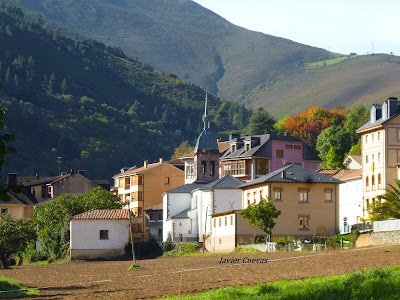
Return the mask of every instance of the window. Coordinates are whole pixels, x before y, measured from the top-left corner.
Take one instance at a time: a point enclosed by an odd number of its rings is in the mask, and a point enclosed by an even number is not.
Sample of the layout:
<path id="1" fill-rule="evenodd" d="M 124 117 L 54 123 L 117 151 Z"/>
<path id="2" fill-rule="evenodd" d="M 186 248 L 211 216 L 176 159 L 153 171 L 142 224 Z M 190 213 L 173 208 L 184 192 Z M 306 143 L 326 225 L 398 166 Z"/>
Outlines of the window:
<path id="1" fill-rule="evenodd" d="M 222 167 L 222 176 L 229 175 L 245 175 L 246 173 L 246 163 L 243 159 L 242 161 L 229 161 L 223 162 L 221 163 Z"/>
<path id="2" fill-rule="evenodd" d="M 369 191 L 369 180 L 368 176 L 366 176 L 365 183 L 366 191 Z"/>
<path id="3" fill-rule="evenodd" d="M 205 175 L 206 173 L 206 163 L 207 162 L 203 161 L 201 163 L 201 175 Z"/>
<path id="4" fill-rule="evenodd" d="M 210 176 L 214 176 L 215 174 L 215 163 L 216 162 L 212 161 L 210 163 Z"/>
<path id="5" fill-rule="evenodd" d="M 371 157 L 371 162 L 374 162 L 374 154 L 372 154 Z"/>
<path id="6" fill-rule="evenodd" d="M 215 229 L 216 227 L 216 219 L 214 217 L 213 223 Z"/>
<path id="7" fill-rule="evenodd" d="M 228 224 L 228 219 L 229 218 L 225 217 L 225 226 L 229 225 Z"/>
<path id="8" fill-rule="evenodd" d="M 9 209 L 7 208 L 1 208 L 1 214 L 9 214 Z"/>
<path id="9" fill-rule="evenodd" d="M 166 177 L 165 183 L 168 184 L 170 184 L 170 177 Z"/>
<path id="10" fill-rule="evenodd" d="M 138 176 L 138 185 L 142 185 L 143 183 L 143 177 L 142 176 Z"/>
<path id="11" fill-rule="evenodd" d="M 365 144 L 369 143 L 368 142 L 368 135 L 366 135 L 365 138 Z"/>
<path id="12" fill-rule="evenodd" d="M 371 137 L 371 141 L 374 142 L 374 134 L 372 132 Z"/>
<path id="13" fill-rule="evenodd" d="M 125 179 L 121 178 L 120 177 L 118 186 L 120 187 L 124 187 L 124 180 Z"/>
<path id="14" fill-rule="evenodd" d="M 380 138 L 381 132 L 378 132 L 377 135 L 377 140 L 380 141 Z"/>
<path id="15" fill-rule="evenodd" d="M 368 210 L 370 205 L 369 200 L 370 199 L 366 199 L 366 203 L 367 209 Z"/>
<path id="16" fill-rule="evenodd" d="M 371 189 L 374 190 L 375 190 L 375 177 L 376 176 L 372 175 L 371 184 Z"/>
<path id="17" fill-rule="evenodd" d="M 269 173 L 269 163 L 268 159 L 256 159 L 256 174 L 259 175 L 264 175 L 268 173 Z"/>
<path id="18" fill-rule="evenodd" d="M 283 156 L 283 150 L 276 150 L 276 157 L 278 158 L 282 158 Z"/>
<path id="19" fill-rule="evenodd" d="M 325 200 L 328 201 L 332 201 L 332 190 L 328 189 L 325 189 Z"/>
<path id="20" fill-rule="evenodd" d="M 294 149 L 299 150 L 301 149 L 301 146 L 299 145 L 294 145 Z"/>
<path id="21" fill-rule="evenodd" d="M 381 160 L 381 152 L 378 152 L 378 154 L 377 159 L 379 163 Z"/>
<path id="22" fill-rule="evenodd" d="M 286 147 L 284 148 L 288 149 L 292 149 L 294 147 L 291 145 L 286 145 Z"/>
<path id="23" fill-rule="evenodd" d="M 281 200 L 281 191 L 275 191 L 274 195 L 275 193 L 275 200 Z"/>
<path id="24" fill-rule="evenodd" d="M 254 192 L 253 195 L 253 203 L 256 204 L 256 192 Z"/>
<path id="25" fill-rule="evenodd" d="M 163 214 L 158 214 L 158 220 L 161 221 L 163 220 Z"/>
<path id="26" fill-rule="evenodd" d="M 365 157 L 365 163 L 368 164 L 369 162 L 369 158 L 367 154 Z"/>
<path id="27" fill-rule="evenodd" d="M 260 190 L 259 192 L 259 196 L 260 202 L 263 197 L 263 190 Z"/>
<path id="28" fill-rule="evenodd" d="M 126 177 L 128 178 L 125 178 L 125 189 L 130 189 L 130 177 Z"/>
<path id="29" fill-rule="evenodd" d="M 378 174 L 378 189 L 381 189 L 382 188 L 381 181 L 381 174 Z"/>
<path id="30" fill-rule="evenodd" d="M 194 166 L 192 165 L 188 165 L 186 168 L 186 177 L 187 179 L 191 179 L 194 178 Z"/>
<path id="31" fill-rule="evenodd" d="M 230 216 L 230 225 L 233 225 L 233 216 L 234 215 Z"/>
<path id="32" fill-rule="evenodd" d="M 219 218 L 219 227 L 222 227 L 222 218 Z"/>
<path id="33" fill-rule="evenodd" d="M 138 201 L 143 201 L 143 193 L 144 192 L 140 191 L 138 193 Z"/>
<path id="34" fill-rule="evenodd" d="M 300 193 L 300 201 L 303 202 L 307 202 L 308 200 L 308 192 L 304 190 L 301 190 Z"/>
<path id="35" fill-rule="evenodd" d="M 300 225 L 300 229 L 308 229 L 309 217 L 307 216 L 300 216 L 299 219 L 300 224 L 298 225 Z"/>
<path id="36" fill-rule="evenodd" d="M 154 214 L 150 214 L 149 217 L 149 221 L 151 222 L 155 222 Z"/>
<path id="37" fill-rule="evenodd" d="M 108 230 L 100 230 L 100 240 L 108 240 L 109 238 Z"/>
<path id="38" fill-rule="evenodd" d="M 221 238 L 219 238 L 219 244 L 221 244 Z"/>
<path id="39" fill-rule="evenodd" d="M 247 204 L 250 205 L 250 193 L 248 193 L 247 196 Z"/>

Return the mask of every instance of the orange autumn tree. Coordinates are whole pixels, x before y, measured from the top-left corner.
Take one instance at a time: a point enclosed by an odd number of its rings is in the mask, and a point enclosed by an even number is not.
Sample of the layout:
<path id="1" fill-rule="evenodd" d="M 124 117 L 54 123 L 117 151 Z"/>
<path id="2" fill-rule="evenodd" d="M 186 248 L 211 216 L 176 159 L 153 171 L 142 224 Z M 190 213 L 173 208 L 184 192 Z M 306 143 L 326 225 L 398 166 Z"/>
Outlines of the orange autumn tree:
<path id="1" fill-rule="evenodd" d="M 285 123 L 283 127 L 285 131 L 291 135 L 310 142 L 314 149 L 315 149 L 318 136 L 322 130 L 328 127 L 335 125 L 343 125 L 345 121 L 346 116 L 343 110 L 337 109 L 333 109 L 329 111 L 327 109 L 323 108 L 313 105 L 308 109 L 298 115 L 293 115 L 288 118 Z"/>

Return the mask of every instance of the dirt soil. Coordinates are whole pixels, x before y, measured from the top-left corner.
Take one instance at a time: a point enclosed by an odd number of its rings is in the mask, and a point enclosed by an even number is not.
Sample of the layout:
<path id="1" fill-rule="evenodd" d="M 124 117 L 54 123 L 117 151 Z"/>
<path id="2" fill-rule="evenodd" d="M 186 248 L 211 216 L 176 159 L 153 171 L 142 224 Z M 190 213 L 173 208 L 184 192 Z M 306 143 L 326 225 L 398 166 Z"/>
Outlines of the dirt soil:
<path id="1" fill-rule="evenodd" d="M 149 260 L 139 260 L 138 264 L 143 268 L 127 271 L 132 261 L 74 261 L 62 264 L 36 265 L 19 266 L 0 271 L 0 276 L 10 277 L 19 280 L 28 287 L 41 288 L 41 299 L 80 299 L 84 298 L 129 299 L 144 299 L 161 297 L 165 295 L 178 295 L 181 283 L 181 294 L 191 294 L 229 286 L 242 285 L 251 285 L 284 279 L 300 279 L 314 277 L 320 275 L 340 274 L 370 268 L 400 265 L 400 245 L 344 250 L 339 250 L 308 253 L 267 253 L 245 254 L 228 254 L 193 257 L 161 257 Z M 268 263 L 243 263 L 243 258 L 258 259 L 268 259 Z M 220 264 L 221 257 L 231 259 L 238 259 L 240 264 L 230 263 Z"/>

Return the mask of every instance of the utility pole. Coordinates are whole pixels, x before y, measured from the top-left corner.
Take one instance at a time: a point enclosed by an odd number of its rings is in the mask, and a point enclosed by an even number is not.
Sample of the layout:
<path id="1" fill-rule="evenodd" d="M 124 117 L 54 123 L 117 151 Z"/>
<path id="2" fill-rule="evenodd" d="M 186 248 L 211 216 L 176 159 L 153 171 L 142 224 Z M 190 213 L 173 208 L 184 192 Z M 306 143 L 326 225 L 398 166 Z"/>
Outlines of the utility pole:
<path id="1" fill-rule="evenodd" d="M 62 157 L 58 157 L 57 160 L 58 165 L 58 169 L 59 173 L 58 171 L 59 175 L 58 173 L 59 177 L 61 174 L 61 169 Z"/>
<path id="2" fill-rule="evenodd" d="M 134 243 L 132 231 L 131 213 L 130 204 L 130 200 L 128 200 L 129 219 L 129 229 L 131 242 L 133 261 L 134 264 L 136 264 L 136 259 L 135 254 Z"/>

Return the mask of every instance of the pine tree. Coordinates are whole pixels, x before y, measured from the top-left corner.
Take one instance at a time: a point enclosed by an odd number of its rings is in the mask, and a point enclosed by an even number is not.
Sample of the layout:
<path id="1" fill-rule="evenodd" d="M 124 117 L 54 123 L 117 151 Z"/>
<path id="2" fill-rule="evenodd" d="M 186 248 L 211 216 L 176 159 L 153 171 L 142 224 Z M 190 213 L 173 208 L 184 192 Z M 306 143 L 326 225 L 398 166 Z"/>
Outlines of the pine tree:
<path id="1" fill-rule="evenodd" d="M 68 83 L 65 77 L 62 81 L 61 85 L 61 89 L 62 95 L 65 95 L 67 92 L 69 88 Z"/>

